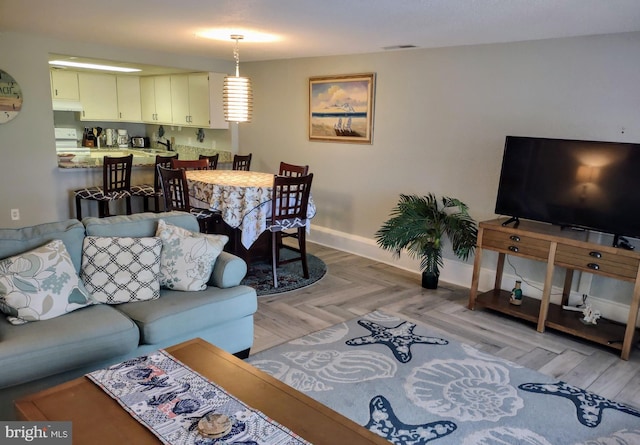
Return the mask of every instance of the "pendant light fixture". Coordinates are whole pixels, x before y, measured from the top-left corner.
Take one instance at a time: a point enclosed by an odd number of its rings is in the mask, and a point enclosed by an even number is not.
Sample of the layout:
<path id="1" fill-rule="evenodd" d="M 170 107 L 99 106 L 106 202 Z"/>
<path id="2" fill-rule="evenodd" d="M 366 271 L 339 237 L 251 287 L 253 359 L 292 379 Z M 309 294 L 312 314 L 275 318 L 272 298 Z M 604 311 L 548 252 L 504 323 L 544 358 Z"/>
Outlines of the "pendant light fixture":
<path id="1" fill-rule="evenodd" d="M 239 57 L 238 42 L 245 36 L 233 34 L 230 39 L 235 40 L 234 57 L 236 64 L 235 76 L 225 76 L 223 87 L 223 101 L 225 120 L 228 122 L 251 122 L 253 101 L 251 81 L 248 77 L 241 77 L 239 74 Z"/>

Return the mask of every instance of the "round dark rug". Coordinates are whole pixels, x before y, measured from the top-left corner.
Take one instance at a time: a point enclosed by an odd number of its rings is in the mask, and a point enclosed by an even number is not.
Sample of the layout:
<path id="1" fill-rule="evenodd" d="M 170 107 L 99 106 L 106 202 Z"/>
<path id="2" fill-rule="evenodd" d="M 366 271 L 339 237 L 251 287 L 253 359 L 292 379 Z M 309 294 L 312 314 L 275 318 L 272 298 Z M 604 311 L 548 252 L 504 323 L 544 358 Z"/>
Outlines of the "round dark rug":
<path id="1" fill-rule="evenodd" d="M 327 269 L 326 265 L 322 260 L 311 254 L 307 254 L 307 259 L 309 271 L 309 279 L 304 279 L 302 269 L 302 263 L 298 261 L 282 265 L 277 268 L 278 288 L 273 288 L 273 281 L 271 263 L 267 262 L 254 263 L 249 267 L 247 275 L 242 281 L 241 284 L 253 287 L 256 291 L 258 296 L 271 295 L 290 291 L 308 286 L 320 280 L 326 273 Z M 281 255 L 285 258 L 296 253 L 287 251 L 283 251 Z"/>

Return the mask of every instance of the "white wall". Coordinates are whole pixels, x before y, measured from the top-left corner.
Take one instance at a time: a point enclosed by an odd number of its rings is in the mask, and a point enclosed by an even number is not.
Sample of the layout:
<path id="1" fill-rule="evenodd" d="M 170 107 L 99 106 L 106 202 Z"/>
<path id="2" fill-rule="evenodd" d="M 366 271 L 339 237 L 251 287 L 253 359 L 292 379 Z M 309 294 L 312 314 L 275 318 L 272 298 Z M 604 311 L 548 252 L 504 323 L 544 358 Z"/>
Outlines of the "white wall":
<path id="1" fill-rule="evenodd" d="M 640 33 L 424 50 L 420 49 L 352 56 L 314 58 L 243 64 L 241 73 L 253 77 L 255 117 L 252 124 L 240 124 L 240 152 L 253 152 L 255 169 L 275 171 L 280 160 L 309 165 L 314 175 L 313 196 L 319 210 L 313 221 L 311 239 L 418 271 L 415 262 L 396 263 L 389 254 L 375 247 L 374 234 L 388 215 L 400 193 L 435 194 L 457 197 L 469 205 L 474 218 L 480 220 L 493 218 L 504 140 L 507 134 L 529 136 L 640 142 L 640 89 L 637 82 L 640 69 Z M 373 72 L 377 75 L 373 145 L 314 142 L 308 141 L 308 78 L 312 76 Z M 470 286 L 471 265 L 449 261 L 440 279 Z M 514 260 L 514 265 L 536 283 L 543 281 L 544 265 Z M 488 272 L 483 275 L 483 285 L 488 288 L 490 279 Z M 484 264 L 495 269 L 489 255 Z M 506 269 L 505 283 L 514 276 Z"/>
<path id="2" fill-rule="evenodd" d="M 255 93 L 255 115 L 252 123 L 239 125 L 239 152 L 254 152 L 253 169 L 275 171 L 280 160 L 309 164 L 315 175 L 313 193 L 319 211 L 313 222 L 311 239 L 418 271 L 414 261 L 396 261 L 376 247 L 373 237 L 401 193 L 433 193 L 458 197 L 470 206 L 472 215 L 479 220 L 492 218 L 505 134 L 640 142 L 640 90 L 637 78 L 640 71 L 640 33 L 616 35 L 424 50 L 410 50 L 353 56 L 300 59 L 242 64 L 240 73 L 253 77 Z M 98 46 L 77 42 L 63 42 L 12 33 L 0 33 L 0 68 L 8 72 L 20 83 L 24 96 L 23 111 L 16 119 L 0 126 L 0 227 L 24 226 L 70 217 L 66 180 L 56 166 L 53 133 L 53 115 L 50 105 L 47 53 L 52 52 L 201 70 L 233 72 L 233 62 Z M 309 142 L 307 133 L 308 83 L 309 76 L 375 72 L 377 80 L 375 123 L 373 145 Z M 440 279 L 469 286 L 471 265 L 448 260 Z M 593 291 L 624 301 L 629 287 L 594 278 Z M 516 267 L 535 283 L 541 281 L 544 265 L 514 260 Z M 21 208 L 22 220 L 14 224 L 9 217 L 10 208 Z M 485 271 L 482 284 L 488 287 L 490 270 Z M 514 277 L 506 270 L 505 283 Z M 488 257 L 483 263 L 489 269 L 492 263 Z"/>

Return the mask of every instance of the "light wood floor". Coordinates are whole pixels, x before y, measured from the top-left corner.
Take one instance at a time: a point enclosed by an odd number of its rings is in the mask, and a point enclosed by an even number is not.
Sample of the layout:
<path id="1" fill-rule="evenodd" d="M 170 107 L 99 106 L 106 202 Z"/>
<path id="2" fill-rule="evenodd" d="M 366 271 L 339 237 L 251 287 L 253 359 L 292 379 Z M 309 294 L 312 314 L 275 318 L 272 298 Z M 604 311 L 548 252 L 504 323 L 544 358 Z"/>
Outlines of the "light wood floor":
<path id="1" fill-rule="evenodd" d="M 322 259 L 328 265 L 328 273 L 318 282 L 306 288 L 277 295 L 259 297 L 259 307 L 255 319 L 255 340 L 252 352 L 257 352 L 304 335 L 379 309 L 383 310 L 446 332 L 449 337 L 471 345 L 478 349 L 509 360 L 611 399 L 640 408 L 640 348 L 634 347 L 629 361 L 621 360 L 615 351 L 553 331 L 538 333 L 533 325 L 482 309 L 472 311 L 467 308 L 469 289 L 440 282 L 438 290 L 426 290 L 421 287 L 420 276 L 371 260 L 308 242 L 308 251 Z"/>

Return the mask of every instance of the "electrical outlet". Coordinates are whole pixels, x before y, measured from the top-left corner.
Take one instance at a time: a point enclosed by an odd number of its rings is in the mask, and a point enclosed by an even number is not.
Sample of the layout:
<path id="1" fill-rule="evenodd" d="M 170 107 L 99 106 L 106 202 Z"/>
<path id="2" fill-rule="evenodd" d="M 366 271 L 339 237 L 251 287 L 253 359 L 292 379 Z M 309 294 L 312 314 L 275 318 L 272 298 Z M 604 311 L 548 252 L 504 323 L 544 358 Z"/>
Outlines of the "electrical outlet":
<path id="1" fill-rule="evenodd" d="M 11 209 L 11 220 L 15 221 L 20 220 L 20 214 L 19 209 L 15 208 L 16 209 Z"/>

